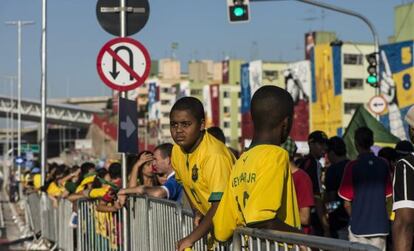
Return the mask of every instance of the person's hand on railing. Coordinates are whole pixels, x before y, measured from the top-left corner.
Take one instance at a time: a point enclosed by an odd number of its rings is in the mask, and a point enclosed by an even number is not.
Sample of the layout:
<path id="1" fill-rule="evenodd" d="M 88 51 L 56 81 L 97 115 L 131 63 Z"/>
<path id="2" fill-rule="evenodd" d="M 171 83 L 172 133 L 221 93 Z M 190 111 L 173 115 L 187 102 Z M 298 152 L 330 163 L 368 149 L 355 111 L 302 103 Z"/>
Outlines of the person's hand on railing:
<path id="1" fill-rule="evenodd" d="M 191 250 L 192 245 L 193 247 L 193 242 L 187 237 L 183 239 L 181 239 L 181 240 L 177 242 L 176 247 L 177 249 L 175 250 L 180 251 L 184 251 Z"/>
<path id="2" fill-rule="evenodd" d="M 117 209 L 119 209 L 123 207 L 125 205 L 127 197 L 126 195 L 120 195 L 118 192 L 118 200 L 115 202 L 118 203 L 120 206 L 121 207 Z"/>

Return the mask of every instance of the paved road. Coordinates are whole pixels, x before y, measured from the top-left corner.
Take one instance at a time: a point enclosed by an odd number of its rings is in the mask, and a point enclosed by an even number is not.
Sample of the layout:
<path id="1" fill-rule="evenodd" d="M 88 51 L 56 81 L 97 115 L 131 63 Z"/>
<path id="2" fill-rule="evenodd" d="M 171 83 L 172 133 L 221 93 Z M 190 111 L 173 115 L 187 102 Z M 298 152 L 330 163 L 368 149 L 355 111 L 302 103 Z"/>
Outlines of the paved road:
<path id="1" fill-rule="evenodd" d="M 8 246 L 1 243 L 5 243 L 11 241 L 17 240 L 23 237 L 24 225 L 24 211 L 20 208 L 18 204 L 9 202 L 5 192 L 1 191 L 0 194 L 0 227 L 2 227 L 2 221 L 1 216 L 3 216 L 4 221 L 3 228 L 0 229 L 1 232 L 0 239 L 0 251 L 7 250 L 25 250 L 24 246 L 23 244 L 19 244 Z"/>

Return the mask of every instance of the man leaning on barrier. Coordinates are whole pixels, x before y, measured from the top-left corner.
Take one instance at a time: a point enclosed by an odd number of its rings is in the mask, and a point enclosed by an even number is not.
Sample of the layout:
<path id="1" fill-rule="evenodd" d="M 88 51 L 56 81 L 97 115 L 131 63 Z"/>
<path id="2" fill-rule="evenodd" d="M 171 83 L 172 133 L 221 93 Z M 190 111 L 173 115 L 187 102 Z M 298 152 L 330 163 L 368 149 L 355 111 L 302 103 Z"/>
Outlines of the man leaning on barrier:
<path id="1" fill-rule="evenodd" d="M 168 177 L 166 181 L 162 186 L 157 186 L 151 187 L 143 185 L 138 186 L 130 188 L 122 189 L 119 191 L 118 195 L 136 194 L 143 195 L 147 195 L 160 198 L 165 198 L 171 200 L 180 202 L 182 197 L 182 186 L 176 181 L 175 177 L 175 173 L 172 168 L 171 161 L 171 154 L 173 145 L 169 143 L 165 143 L 160 145 L 155 148 L 153 156 L 154 159 L 153 162 L 158 174 Z"/>
<path id="2" fill-rule="evenodd" d="M 200 239 L 208 234 L 212 227 L 212 219 L 215 213 L 224 190 L 228 182 L 231 169 L 234 162 L 235 158 L 225 145 L 205 130 L 205 115 L 202 103 L 197 99 L 193 97 L 185 97 L 178 100 L 171 109 L 170 116 L 170 131 L 175 144 L 172 151 L 172 165 L 176 173 L 177 180 L 181 183 L 189 200 L 194 212 L 196 212 L 195 229 L 186 237 L 177 242 L 177 249 L 180 251 L 191 246 Z"/>
<path id="3" fill-rule="evenodd" d="M 228 184 L 213 220 L 214 226 L 214 232 L 216 239 L 223 242 L 231 238 L 235 229 L 242 226 L 300 233 L 300 219 L 293 181 L 289 166 L 289 157 L 287 152 L 279 146 L 287 139 L 291 129 L 293 113 L 293 100 L 289 93 L 279 87 L 271 86 L 265 86 L 258 89 L 253 96 L 251 103 L 251 112 L 254 130 L 254 135 L 250 148 L 240 156 L 232 170 Z"/>

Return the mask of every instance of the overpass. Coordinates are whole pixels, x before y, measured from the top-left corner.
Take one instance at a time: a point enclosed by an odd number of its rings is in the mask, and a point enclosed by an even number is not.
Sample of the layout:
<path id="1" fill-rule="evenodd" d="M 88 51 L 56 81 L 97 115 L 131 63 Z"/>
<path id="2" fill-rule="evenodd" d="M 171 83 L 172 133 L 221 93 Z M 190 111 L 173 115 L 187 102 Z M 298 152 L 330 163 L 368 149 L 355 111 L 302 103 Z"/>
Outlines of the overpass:
<path id="1" fill-rule="evenodd" d="M 101 110 L 90 108 L 82 108 L 78 106 L 73 105 L 59 104 L 47 104 L 47 109 L 46 113 L 47 119 L 47 123 L 55 124 L 78 127 L 87 127 L 92 123 L 94 114 L 103 114 L 103 111 Z M 40 122 L 41 118 L 41 105 L 40 101 L 28 99 L 22 99 L 21 102 L 22 109 L 21 118 L 25 121 Z M 17 108 L 18 104 L 17 99 L 11 100 L 9 96 L 0 95 L 0 117 L 6 117 L 9 112 L 14 112 L 14 118 L 17 119 Z"/>

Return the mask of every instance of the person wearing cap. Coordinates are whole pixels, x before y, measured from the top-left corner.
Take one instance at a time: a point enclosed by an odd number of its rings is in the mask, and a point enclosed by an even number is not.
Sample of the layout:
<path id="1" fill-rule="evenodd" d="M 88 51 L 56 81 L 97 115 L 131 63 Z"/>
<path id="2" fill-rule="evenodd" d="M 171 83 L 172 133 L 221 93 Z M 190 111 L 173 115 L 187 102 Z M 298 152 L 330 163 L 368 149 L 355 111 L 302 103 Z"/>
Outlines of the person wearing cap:
<path id="1" fill-rule="evenodd" d="M 414 222 L 414 152 L 408 153 L 407 154 L 396 163 L 393 185 L 393 210 L 395 213 L 395 217 L 392 228 L 393 236 L 393 250 L 404 251 L 408 251 L 412 250 L 413 246 Z M 408 111 L 405 119 L 408 125 L 409 139 L 414 143 L 414 105 Z"/>
<path id="2" fill-rule="evenodd" d="M 312 132 L 308 137 L 309 153 L 307 156 L 306 155 L 299 165 L 299 168 L 304 170 L 308 174 L 312 181 L 314 197 L 315 201 L 315 207 L 311 214 L 311 222 L 314 234 L 320 236 L 329 236 L 329 225 L 328 225 L 322 200 L 322 185 L 321 181 L 322 173 L 322 166 L 319 160 L 325 155 L 327 147 L 327 143 L 328 139 L 327 135 L 322 131 L 316 131 Z"/>
<path id="3" fill-rule="evenodd" d="M 372 130 L 367 127 L 360 127 L 355 132 L 354 137 L 355 147 L 359 154 L 356 160 L 350 161 L 345 168 L 341 184 L 338 191 L 338 195 L 345 201 L 344 206 L 350 216 L 349 231 L 349 241 L 372 245 L 382 250 L 386 250 L 386 237 L 389 233 L 389 223 L 388 214 L 386 206 L 386 198 L 392 196 L 392 189 L 389 165 L 385 159 L 376 156 L 370 149 L 374 143 L 374 134 Z"/>
<path id="4" fill-rule="evenodd" d="M 413 152 L 414 152 L 414 148 L 412 143 L 410 141 L 406 140 L 401 140 L 403 141 L 398 142 L 395 147 L 396 152 L 398 156 L 397 158 L 398 160 L 409 155 Z"/>
<path id="5" fill-rule="evenodd" d="M 288 137 L 288 139 L 280 146 L 287 151 L 289 155 L 290 169 L 292 176 L 294 182 L 299 211 L 300 218 L 302 230 L 305 234 L 312 234 L 312 229 L 310 223 L 310 214 L 311 210 L 314 206 L 314 201 L 312 183 L 311 179 L 305 171 L 301 169 L 296 165 L 294 161 L 294 157 L 297 151 L 297 146 L 292 138 Z"/>

